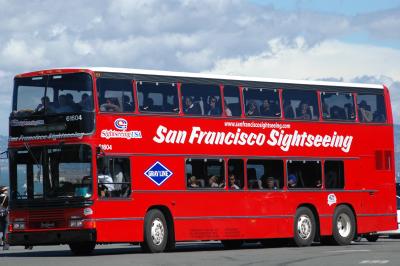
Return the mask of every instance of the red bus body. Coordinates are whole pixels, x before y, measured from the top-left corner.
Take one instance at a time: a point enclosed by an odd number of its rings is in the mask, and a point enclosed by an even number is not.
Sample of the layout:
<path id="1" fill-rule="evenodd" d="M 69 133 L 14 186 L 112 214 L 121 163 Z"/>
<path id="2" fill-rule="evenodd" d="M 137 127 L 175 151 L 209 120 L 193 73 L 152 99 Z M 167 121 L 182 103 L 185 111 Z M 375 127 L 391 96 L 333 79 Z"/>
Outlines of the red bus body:
<path id="1" fill-rule="evenodd" d="M 388 89 L 382 86 L 387 118 L 385 123 L 361 123 L 358 118 L 350 123 L 323 121 L 320 115 L 317 121 L 303 121 L 280 118 L 266 119 L 246 117 L 243 110 L 241 117 L 200 117 L 183 115 L 181 101 L 179 113 L 170 115 L 139 112 L 135 79 L 132 75 L 132 87 L 135 97 L 135 111 L 131 113 L 104 113 L 99 110 L 99 104 L 95 100 L 95 128 L 93 133 L 77 137 L 22 140 L 12 139 L 9 144 L 10 149 L 24 147 L 26 142 L 32 147 L 47 145 L 82 143 L 90 145 L 92 152 L 92 166 L 93 193 L 88 206 L 55 208 L 45 204 L 40 207 L 11 207 L 9 241 L 15 245 L 32 245 L 69 243 L 80 236 L 79 232 L 86 230 L 92 232 L 89 240 L 98 243 L 143 242 L 146 213 L 151 209 L 159 209 L 167 218 L 173 241 L 254 239 L 277 238 L 293 238 L 296 209 L 304 205 L 315 213 L 319 236 L 331 236 L 333 231 L 333 218 L 336 207 L 346 205 L 353 211 L 356 221 L 356 233 L 360 235 L 379 231 L 396 229 L 395 177 L 393 152 L 394 148 L 393 124 Z M 247 187 L 247 174 L 244 170 L 244 189 L 232 190 L 227 187 L 219 190 L 202 189 L 196 190 L 188 189 L 185 162 L 189 158 L 223 158 L 225 165 L 225 180 L 228 176 L 228 159 L 243 159 L 245 168 L 248 159 L 278 159 L 284 162 L 285 179 L 283 187 L 276 191 L 252 190 Z M 323 166 L 326 160 L 343 160 L 345 172 L 345 185 L 343 189 L 289 189 L 287 185 L 287 165 L 288 160 L 318 160 Z M 97 184 L 96 157 L 101 156 L 122 156 L 130 159 L 131 188 L 130 197 L 125 199 L 100 199 Z M 187 77 L 185 73 L 137 72 L 133 70 L 93 69 L 89 68 L 49 70 L 23 74 L 16 77 L 26 77 L 83 72 L 89 73 L 93 80 L 93 98 L 97 99 L 96 80 L 106 73 L 139 74 L 157 79 L 163 76 L 175 81 L 179 88 Z M 158 161 L 173 174 L 159 186 L 149 178 L 144 173 Z M 287 146 L 278 144 L 279 137 L 290 136 L 299 138 L 304 134 L 319 139 L 308 146 L 295 143 Z M 115 121 L 122 118 L 127 122 L 125 131 L 136 131 L 137 137 L 116 137 Z M 231 134 L 221 143 L 207 141 L 205 135 L 201 139 L 200 134 L 209 132 Z M 337 147 L 331 146 L 329 140 L 338 135 L 352 137 L 350 143 Z M 83 218 L 83 225 L 79 228 L 68 227 L 68 218 L 75 215 Z M 197 78 L 221 84 L 221 91 L 225 84 L 219 80 L 229 80 L 229 77 L 210 77 Z M 247 133 L 246 143 L 242 145 L 234 142 L 236 134 Z M 19 218 L 26 222 L 24 230 L 15 229 L 13 225 Z M 358 87 L 353 84 L 348 90 L 355 93 Z M 31 226 L 35 221 L 43 224 L 39 228 Z M 55 226 L 51 222 L 56 219 L 64 221 Z M 321 83 L 321 91 L 330 87 Z M 302 86 L 319 84 L 303 82 Z M 334 194 L 334 201 L 330 202 L 330 194 Z M 51 235 L 45 242 L 39 239 Z M 174 139 L 166 138 L 173 136 L 181 136 Z M 257 82 L 269 83 L 261 79 Z M 238 85 L 240 91 L 245 87 Z M 322 181 L 326 176 L 322 172 Z"/>

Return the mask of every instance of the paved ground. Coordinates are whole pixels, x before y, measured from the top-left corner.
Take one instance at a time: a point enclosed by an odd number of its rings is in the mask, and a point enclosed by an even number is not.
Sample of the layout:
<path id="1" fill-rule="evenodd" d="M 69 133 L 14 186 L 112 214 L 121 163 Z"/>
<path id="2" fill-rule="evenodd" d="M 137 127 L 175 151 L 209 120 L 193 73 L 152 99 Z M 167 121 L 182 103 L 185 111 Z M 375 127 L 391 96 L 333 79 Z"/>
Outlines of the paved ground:
<path id="1" fill-rule="evenodd" d="M 6 266 L 10 265 L 17 266 L 46 266 L 82 265 L 86 266 L 93 265 L 100 266 L 105 265 L 109 266 L 138 265 L 256 265 L 363 265 L 400 265 L 400 240 L 380 239 L 375 243 L 370 243 L 364 240 L 346 247 L 334 246 L 322 246 L 318 244 L 305 248 L 282 246 L 277 246 L 265 248 L 258 244 L 246 244 L 241 250 L 224 250 L 219 242 L 205 242 L 178 244 L 175 252 L 156 254 L 143 254 L 138 246 L 132 246 L 125 244 L 97 246 L 93 256 L 72 256 L 67 246 L 34 247 L 33 250 L 26 250 L 22 247 L 13 247 L 8 251 L 0 251 L 0 266 Z"/>

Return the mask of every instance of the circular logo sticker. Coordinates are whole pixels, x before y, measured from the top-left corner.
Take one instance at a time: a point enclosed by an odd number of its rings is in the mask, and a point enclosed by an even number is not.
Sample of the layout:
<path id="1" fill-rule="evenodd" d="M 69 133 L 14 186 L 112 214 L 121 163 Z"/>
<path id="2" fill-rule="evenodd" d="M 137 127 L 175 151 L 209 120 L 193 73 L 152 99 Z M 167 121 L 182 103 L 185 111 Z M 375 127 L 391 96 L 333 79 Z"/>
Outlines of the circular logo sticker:
<path id="1" fill-rule="evenodd" d="M 329 206 L 333 205 L 333 204 L 337 203 L 337 199 L 335 195 L 336 194 L 331 193 L 333 194 L 329 194 L 327 200 Z"/>
<path id="2" fill-rule="evenodd" d="M 120 130 L 126 130 L 128 126 L 128 124 L 127 120 L 126 120 L 122 118 L 119 118 L 115 120 L 114 124 L 115 128 L 119 129 Z"/>

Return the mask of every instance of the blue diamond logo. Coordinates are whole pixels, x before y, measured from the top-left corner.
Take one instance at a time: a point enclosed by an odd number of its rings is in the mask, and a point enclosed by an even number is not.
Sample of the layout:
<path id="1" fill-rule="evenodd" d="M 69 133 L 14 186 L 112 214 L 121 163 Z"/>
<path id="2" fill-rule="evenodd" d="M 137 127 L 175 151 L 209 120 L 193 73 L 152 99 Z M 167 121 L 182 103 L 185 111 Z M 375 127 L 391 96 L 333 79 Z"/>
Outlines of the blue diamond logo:
<path id="1" fill-rule="evenodd" d="M 144 175 L 145 175 L 156 184 L 159 186 L 164 183 L 167 179 L 173 175 L 172 171 L 171 171 L 166 167 L 158 161 L 157 162 L 150 167 L 150 168 L 145 171 Z"/>

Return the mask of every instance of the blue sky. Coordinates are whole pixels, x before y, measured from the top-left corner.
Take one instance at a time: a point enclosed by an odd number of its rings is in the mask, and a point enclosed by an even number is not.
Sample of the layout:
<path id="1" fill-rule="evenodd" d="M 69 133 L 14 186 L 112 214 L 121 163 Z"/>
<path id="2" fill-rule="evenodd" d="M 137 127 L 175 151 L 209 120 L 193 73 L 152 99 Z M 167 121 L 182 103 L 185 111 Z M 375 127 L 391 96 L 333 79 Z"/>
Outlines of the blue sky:
<path id="1" fill-rule="evenodd" d="M 278 1 L 266 0 L 134 0 L 97 0 L 79 0 L 62 1 L 40 0 L 22 1 L 0 0 L 0 99 L 0 124 L 6 125 L 11 107 L 10 103 L 13 76 L 18 73 L 48 68 L 78 66 L 106 66 L 239 75 L 278 78 L 324 80 L 339 80 L 349 82 L 385 83 L 390 88 L 395 121 L 400 124 L 400 1 L 378 0 L 374 1 L 350 0 L 308 0 L 282 0 Z M 0 134 L 7 135 L 7 127 L 2 127 Z"/>

